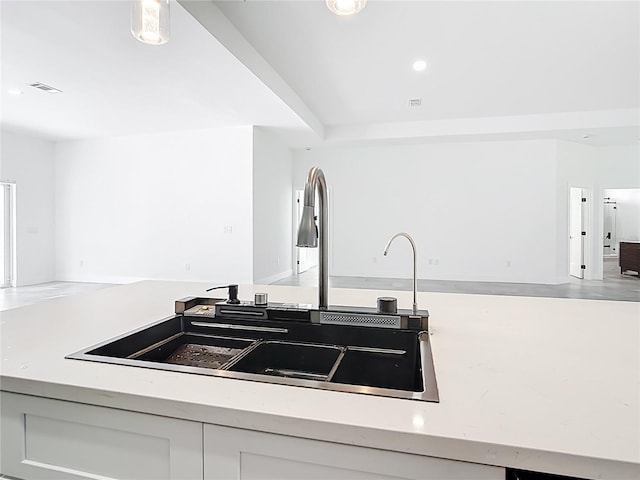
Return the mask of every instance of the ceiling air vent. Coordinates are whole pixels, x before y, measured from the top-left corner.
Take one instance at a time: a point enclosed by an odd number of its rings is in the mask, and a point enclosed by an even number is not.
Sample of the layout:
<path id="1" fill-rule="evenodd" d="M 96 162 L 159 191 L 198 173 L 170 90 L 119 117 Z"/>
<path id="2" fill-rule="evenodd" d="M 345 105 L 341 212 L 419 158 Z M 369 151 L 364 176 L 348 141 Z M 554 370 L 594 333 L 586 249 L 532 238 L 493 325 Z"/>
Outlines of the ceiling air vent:
<path id="1" fill-rule="evenodd" d="M 62 93 L 62 91 L 60 90 L 45 84 L 38 82 L 34 83 L 28 85 L 30 86 L 39 89 L 48 93 Z"/>
<path id="2" fill-rule="evenodd" d="M 415 99 L 410 99 L 409 102 L 409 106 L 412 107 L 419 107 L 421 106 L 422 100 L 421 98 L 417 98 Z"/>

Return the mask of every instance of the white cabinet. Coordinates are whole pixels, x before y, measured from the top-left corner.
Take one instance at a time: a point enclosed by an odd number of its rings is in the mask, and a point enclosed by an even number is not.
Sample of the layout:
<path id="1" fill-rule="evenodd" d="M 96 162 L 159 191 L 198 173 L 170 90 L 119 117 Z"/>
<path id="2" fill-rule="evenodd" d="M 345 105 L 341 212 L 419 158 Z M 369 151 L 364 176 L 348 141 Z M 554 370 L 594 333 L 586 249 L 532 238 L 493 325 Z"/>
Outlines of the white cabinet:
<path id="1" fill-rule="evenodd" d="M 504 480 L 504 469 L 495 467 L 280 435 L 205 424 L 195 422 L 31 396 L 0 392 L 1 423 L 0 428 L 0 473 L 15 478 L 42 480 L 90 479 L 95 480 L 127 479 L 220 480 L 300 480 L 304 479 L 367 480 L 413 479 L 428 480 Z"/>
<path id="2" fill-rule="evenodd" d="M 122 479 L 202 479 L 203 472 L 202 457 L 202 423 L 188 421 L 36 397 L 0 392 L 1 421 L 0 432 L 1 443 L 0 472 L 9 476 L 28 479 L 91 479 L 95 480 Z"/>
<path id="3" fill-rule="evenodd" d="M 353 480 L 366 479 L 377 480 L 404 479 L 437 480 L 505 480 L 505 470 L 500 468 L 428 457 L 346 445 L 211 425 L 204 425 L 204 480 L 291 480 L 312 479 Z"/>

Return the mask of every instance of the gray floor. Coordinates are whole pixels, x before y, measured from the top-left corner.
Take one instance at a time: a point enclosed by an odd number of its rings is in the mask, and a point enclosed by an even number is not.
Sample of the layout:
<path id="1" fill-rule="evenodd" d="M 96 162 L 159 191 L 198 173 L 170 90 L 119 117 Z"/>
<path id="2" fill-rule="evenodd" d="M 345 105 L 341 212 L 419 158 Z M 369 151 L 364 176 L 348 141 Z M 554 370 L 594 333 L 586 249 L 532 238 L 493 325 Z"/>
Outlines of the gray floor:
<path id="1" fill-rule="evenodd" d="M 0 311 L 3 311 L 28 305 L 50 299 L 83 293 L 113 286 L 113 284 L 91 283 L 61 282 L 50 282 L 41 284 L 21 287 L 6 288 L 0 289 Z"/>
<path id="2" fill-rule="evenodd" d="M 600 281 L 581 280 L 572 278 L 568 284 L 554 285 L 478 282 L 418 280 L 418 291 L 481 294 L 566 298 L 599 299 L 640 302 L 640 276 L 627 274 L 621 276 L 617 264 L 617 258 L 605 259 L 604 270 L 604 279 Z M 52 282 L 37 285 L 13 288 L 0 289 L 0 312 L 54 298 L 83 293 L 113 286 L 113 284 L 64 282 Z M 412 290 L 412 279 L 349 277 L 331 276 L 329 285 L 334 288 L 346 288 L 396 290 Z M 318 269 L 312 269 L 302 274 L 291 276 L 273 283 L 277 285 L 306 286 L 316 287 L 318 283 Z"/>
<path id="3" fill-rule="evenodd" d="M 640 276 L 633 274 L 620 274 L 617 258 L 606 258 L 604 264 L 604 279 L 596 281 L 592 280 L 582 280 L 571 277 L 570 283 L 559 285 L 527 284 L 515 283 L 480 282 L 426 280 L 418 280 L 418 291 L 430 292 L 459 293 L 519 296 L 566 298 L 599 299 L 640 302 Z M 413 288 L 411 279 L 352 277 L 331 276 L 329 284 L 334 288 L 352 288 L 394 290 L 409 290 Z M 306 286 L 318 286 L 318 276 L 317 267 L 298 275 L 294 275 L 273 283 L 277 285 Z"/>

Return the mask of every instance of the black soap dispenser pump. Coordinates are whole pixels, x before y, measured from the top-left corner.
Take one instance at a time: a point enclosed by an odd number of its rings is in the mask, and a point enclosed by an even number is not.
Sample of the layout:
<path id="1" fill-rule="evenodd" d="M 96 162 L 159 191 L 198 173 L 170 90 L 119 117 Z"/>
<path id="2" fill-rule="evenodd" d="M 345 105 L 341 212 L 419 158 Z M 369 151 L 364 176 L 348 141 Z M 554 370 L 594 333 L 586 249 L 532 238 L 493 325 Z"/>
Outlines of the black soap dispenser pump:
<path id="1" fill-rule="evenodd" d="M 206 290 L 208 292 L 212 290 L 219 289 L 228 288 L 228 297 L 227 304 L 238 304 L 241 302 L 238 298 L 238 284 L 231 284 L 229 285 L 214 287 L 210 288 Z"/>

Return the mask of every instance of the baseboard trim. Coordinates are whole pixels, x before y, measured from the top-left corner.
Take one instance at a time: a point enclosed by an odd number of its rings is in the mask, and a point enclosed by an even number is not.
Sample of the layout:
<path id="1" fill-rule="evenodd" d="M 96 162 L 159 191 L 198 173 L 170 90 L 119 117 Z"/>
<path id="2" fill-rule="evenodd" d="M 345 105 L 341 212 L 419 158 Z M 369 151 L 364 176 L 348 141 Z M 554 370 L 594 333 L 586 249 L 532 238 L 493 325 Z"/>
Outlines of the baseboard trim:
<path id="1" fill-rule="evenodd" d="M 136 277 L 110 276 L 100 275 L 62 274 L 57 276 L 55 281 L 64 282 L 94 283 L 117 284 L 127 284 L 134 283 L 139 281 L 148 280 L 148 278 Z"/>

